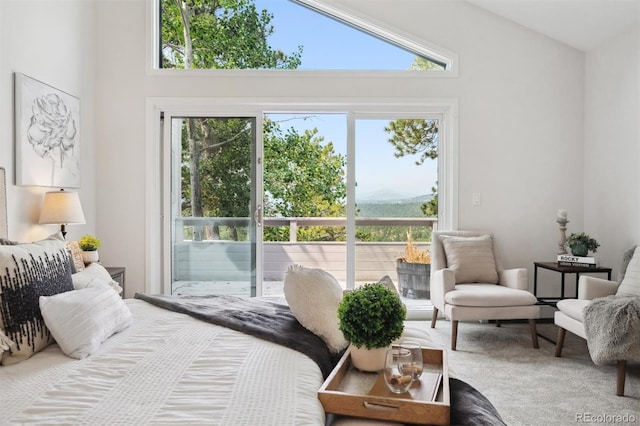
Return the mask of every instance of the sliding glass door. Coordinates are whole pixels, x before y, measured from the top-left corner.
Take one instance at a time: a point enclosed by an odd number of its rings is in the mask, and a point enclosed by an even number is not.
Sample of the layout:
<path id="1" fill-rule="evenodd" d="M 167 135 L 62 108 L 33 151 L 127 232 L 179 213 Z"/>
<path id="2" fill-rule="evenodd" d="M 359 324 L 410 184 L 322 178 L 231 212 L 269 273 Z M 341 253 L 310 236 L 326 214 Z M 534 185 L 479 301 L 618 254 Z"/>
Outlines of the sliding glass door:
<path id="1" fill-rule="evenodd" d="M 261 219 L 259 197 L 257 147 L 261 146 L 261 117 L 198 115 L 165 115 L 164 134 L 170 148 L 168 168 L 171 172 L 169 199 L 170 212 L 165 229 L 171 240 L 170 247 L 171 269 L 167 272 L 171 277 L 170 293 L 183 295 L 226 294 L 241 296 L 254 296 L 260 293 L 257 277 L 258 253 L 257 246 L 260 236 L 256 231 Z"/>
<path id="2" fill-rule="evenodd" d="M 334 105 L 296 106 L 273 103 L 257 104 L 211 102 L 207 105 L 191 105 L 185 100 L 161 110 L 162 148 L 148 146 L 150 152 L 162 152 L 156 171 L 149 174 L 148 188 L 161 187 L 158 198 L 151 197 L 148 204 L 150 213 L 161 205 L 159 217 L 162 226 L 149 224 L 149 274 L 152 284 L 159 281 L 158 291 L 173 294 L 228 294 L 244 296 L 282 295 L 282 283 L 287 268 L 293 264 L 328 270 L 347 288 L 388 275 L 397 283 L 395 260 L 402 255 L 408 230 L 423 249 L 427 248 L 432 225 L 455 226 L 454 206 L 447 194 L 455 193 L 455 169 L 442 159 L 455 158 L 455 150 L 442 143 L 450 128 L 445 121 L 456 108 L 401 107 L 389 108 L 378 105 L 350 105 L 341 109 Z M 406 296 L 424 297 L 424 293 L 406 292 Z M 451 218 L 442 222 L 443 212 L 450 212 Z M 154 262 L 162 262 L 160 269 L 153 268 Z M 161 272 L 156 281 L 155 270 Z"/>

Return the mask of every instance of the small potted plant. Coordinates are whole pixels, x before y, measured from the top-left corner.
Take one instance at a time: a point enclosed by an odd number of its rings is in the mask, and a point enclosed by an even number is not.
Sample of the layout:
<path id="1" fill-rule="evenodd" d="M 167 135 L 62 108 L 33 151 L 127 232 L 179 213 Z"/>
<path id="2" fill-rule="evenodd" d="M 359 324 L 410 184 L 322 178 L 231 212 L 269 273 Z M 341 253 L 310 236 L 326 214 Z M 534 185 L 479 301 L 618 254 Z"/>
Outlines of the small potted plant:
<path id="1" fill-rule="evenodd" d="M 101 244 L 100 240 L 94 236 L 87 234 L 80 238 L 78 243 L 80 247 L 83 252 L 82 254 L 83 260 L 86 265 L 94 262 L 98 262 L 99 258 L 98 252 L 97 250 Z"/>
<path id="2" fill-rule="evenodd" d="M 378 371 L 383 368 L 386 350 L 390 347 L 392 342 L 400 337 L 404 329 L 404 322 L 406 318 L 406 309 L 398 294 L 394 291 L 380 283 L 368 283 L 363 286 L 345 294 L 338 308 L 339 327 L 346 340 L 350 342 L 352 364 L 358 369 L 364 371 Z"/>
<path id="3" fill-rule="evenodd" d="M 586 233 L 582 232 L 583 233 L 574 233 L 570 234 L 566 241 L 566 245 L 574 256 L 587 256 L 588 252 L 590 251 L 595 253 L 600 245 L 596 240 L 592 238 Z"/>

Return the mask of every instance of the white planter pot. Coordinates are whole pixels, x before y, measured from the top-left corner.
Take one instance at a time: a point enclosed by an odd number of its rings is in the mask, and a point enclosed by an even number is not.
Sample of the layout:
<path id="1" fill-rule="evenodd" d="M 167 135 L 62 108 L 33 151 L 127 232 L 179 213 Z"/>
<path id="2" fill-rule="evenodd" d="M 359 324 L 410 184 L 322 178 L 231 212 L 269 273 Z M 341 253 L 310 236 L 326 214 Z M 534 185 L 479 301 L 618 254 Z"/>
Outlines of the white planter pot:
<path id="1" fill-rule="evenodd" d="M 99 255 L 97 250 L 95 251 L 82 251 L 82 257 L 85 264 L 86 265 L 99 261 Z"/>
<path id="2" fill-rule="evenodd" d="M 354 367 L 361 371 L 370 372 L 376 372 L 382 370 L 384 367 L 385 361 L 385 357 L 388 347 L 369 349 L 364 346 L 358 348 L 350 344 L 351 356 L 351 360 Z"/>

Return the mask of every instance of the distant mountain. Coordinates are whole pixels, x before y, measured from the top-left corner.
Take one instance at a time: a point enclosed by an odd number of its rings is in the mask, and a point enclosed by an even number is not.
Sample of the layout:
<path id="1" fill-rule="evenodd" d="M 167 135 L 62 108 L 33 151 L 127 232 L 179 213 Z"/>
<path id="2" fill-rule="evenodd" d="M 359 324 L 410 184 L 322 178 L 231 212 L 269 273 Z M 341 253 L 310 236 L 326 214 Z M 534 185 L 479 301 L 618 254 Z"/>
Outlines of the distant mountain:
<path id="1" fill-rule="evenodd" d="M 356 195 L 356 203 L 402 203 L 421 202 L 425 202 L 431 199 L 433 195 L 429 194 L 415 196 L 409 193 L 404 193 L 399 191 L 385 190 L 382 190 Z"/>
<path id="2" fill-rule="evenodd" d="M 374 200 L 356 202 L 357 216 L 362 217 L 424 217 L 420 209 L 421 205 L 430 200 L 433 196 L 429 194 L 410 198 L 400 199 Z"/>

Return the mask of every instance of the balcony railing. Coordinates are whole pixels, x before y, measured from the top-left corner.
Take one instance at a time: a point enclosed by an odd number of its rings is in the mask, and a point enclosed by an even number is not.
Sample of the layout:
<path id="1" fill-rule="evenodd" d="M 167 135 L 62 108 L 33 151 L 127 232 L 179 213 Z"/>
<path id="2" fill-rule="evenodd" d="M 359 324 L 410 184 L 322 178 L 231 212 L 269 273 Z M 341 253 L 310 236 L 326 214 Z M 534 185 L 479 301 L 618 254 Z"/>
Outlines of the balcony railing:
<path id="1" fill-rule="evenodd" d="M 251 260 L 248 256 L 247 241 L 213 240 L 193 241 L 184 237 L 187 227 L 248 227 L 252 220 L 248 218 L 180 218 L 175 220 L 174 279 L 191 281 L 204 280 L 211 276 L 230 281 L 241 280 L 251 268 Z M 297 217 L 291 218 L 265 218 L 263 220 L 263 227 L 286 226 L 290 227 L 289 242 L 264 242 L 263 271 L 263 281 L 282 281 L 284 273 L 291 264 L 299 264 L 307 267 L 324 269 L 336 277 L 339 281 L 346 282 L 346 242 L 305 242 L 297 241 L 297 229 L 302 227 L 319 226 L 346 227 L 347 219 L 342 217 L 330 218 Z M 355 280 L 361 282 L 376 281 L 386 274 L 396 281 L 396 259 L 404 253 L 405 242 L 365 242 L 357 241 L 355 244 L 356 274 Z M 355 226 L 430 227 L 434 230 L 438 221 L 434 218 L 365 218 L 359 217 L 355 219 Z M 422 249 L 429 247 L 430 243 L 419 242 L 418 247 Z"/>

